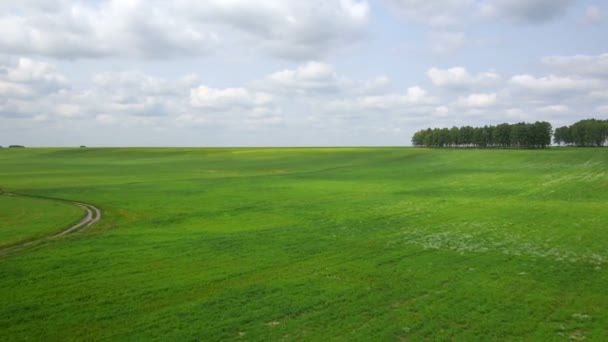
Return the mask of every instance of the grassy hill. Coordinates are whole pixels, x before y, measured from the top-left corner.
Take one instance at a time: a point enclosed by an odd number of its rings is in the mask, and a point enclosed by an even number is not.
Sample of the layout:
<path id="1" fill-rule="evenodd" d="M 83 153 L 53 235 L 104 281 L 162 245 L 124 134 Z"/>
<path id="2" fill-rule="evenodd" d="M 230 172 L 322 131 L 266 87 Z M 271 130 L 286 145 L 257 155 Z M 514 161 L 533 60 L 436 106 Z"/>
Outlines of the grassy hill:
<path id="1" fill-rule="evenodd" d="M 608 340 L 608 149 L 488 150 L 438 150 L 403 148 L 248 149 L 89 149 L 0 149 L 0 186 L 8 191 L 87 202 L 104 210 L 103 220 L 86 231 L 0 258 L 0 340 L 126 339 L 205 340 L 447 340 Z M 5 217 L 15 203 L 0 195 L 0 211 Z M 56 218 L 48 226 L 64 227 L 74 219 L 66 214 L 65 220 Z M 40 215 L 61 215 L 57 208 L 39 207 Z M 34 219 L 18 221 L 26 230 L 37 225 Z"/>

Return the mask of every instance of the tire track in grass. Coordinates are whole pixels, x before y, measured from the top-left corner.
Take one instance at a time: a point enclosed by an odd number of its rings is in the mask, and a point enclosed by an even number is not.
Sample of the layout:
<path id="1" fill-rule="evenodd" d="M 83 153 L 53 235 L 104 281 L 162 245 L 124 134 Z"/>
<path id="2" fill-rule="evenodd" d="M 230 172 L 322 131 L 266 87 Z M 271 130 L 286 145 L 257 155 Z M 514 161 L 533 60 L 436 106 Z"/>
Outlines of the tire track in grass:
<path id="1" fill-rule="evenodd" d="M 0 190 L 0 194 L 6 194 L 4 195 L 27 197 L 66 202 L 82 208 L 85 212 L 85 216 L 77 223 L 62 231 L 52 234 L 51 235 L 4 248 L 0 248 L 0 256 L 2 256 L 13 252 L 18 251 L 30 246 L 36 245 L 42 242 L 49 241 L 73 233 L 82 231 L 101 220 L 102 213 L 100 209 L 92 205 L 85 203 L 39 196 L 27 195 L 4 192 Z"/>

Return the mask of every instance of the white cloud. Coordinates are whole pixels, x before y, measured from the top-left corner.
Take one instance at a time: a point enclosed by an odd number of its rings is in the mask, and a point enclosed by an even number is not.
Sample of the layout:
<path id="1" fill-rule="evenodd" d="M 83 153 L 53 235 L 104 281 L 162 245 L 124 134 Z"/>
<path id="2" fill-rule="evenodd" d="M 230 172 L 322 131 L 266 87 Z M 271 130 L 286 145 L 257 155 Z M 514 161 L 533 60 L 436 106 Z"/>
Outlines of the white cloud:
<path id="1" fill-rule="evenodd" d="M 433 84 L 438 87 L 455 88 L 485 87 L 497 84 L 502 80 L 501 76 L 499 74 L 492 72 L 486 72 L 473 75 L 468 72 L 465 67 L 453 67 L 455 68 L 444 69 L 432 68 L 427 71 L 427 75 Z"/>
<path id="2" fill-rule="evenodd" d="M 0 95 L 10 96 L 27 97 L 39 96 L 42 94 L 57 91 L 66 84 L 66 78 L 57 71 L 54 67 L 47 63 L 39 62 L 34 61 L 28 58 L 19 58 L 16 62 L 8 65 L 0 65 Z"/>
<path id="3" fill-rule="evenodd" d="M 273 73 L 263 82 L 259 85 L 263 88 L 276 93 L 290 93 L 300 95 L 320 95 L 329 96 L 337 93 L 368 94 L 378 92 L 384 90 L 390 81 L 386 76 L 380 76 L 372 79 L 364 80 L 353 80 L 338 74 L 332 65 L 312 61 L 301 65 L 294 69 L 287 69 Z"/>
<path id="4" fill-rule="evenodd" d="M 269 77 L 269 81 L 275 86 L 285 90 L 292 90 L 301 93 L 312 91 L 335 91 L 339 81 L 338 76 L 331 65 L 317 62 L 309 62 L 293 70 L 285 70 L 273 73 Z"/>
<path id="5" fill-rule="evenodd" d="M 142 57 L 168 57 L 185 54 L 192 55 L 205 54 L 215 46 L 219 39 L 215 33 L 211 30 L 190 24 L 185 18 L 175 18 L 170 15 L 175 12 L 170 8 L 141 0 L 129 1 L 112 0 L 96 3 L 76 2 L 61 2 L 60 7 L 51 16 L 45 11 L 37 11 L 16 2 L 13 6 L 14 11 L 6 11 L 0 15 L 0 49 L 6 53 L 19 54 L 32 54 L 64 58 L 95 58 L 115 56 Z"/>
<path id="6" fill-rule="evenodd" d="M 539 111 L 547 113 L 562 113 L 569 112 L 570 108 L 568 106 L 564 105 L 548 105 L 550 106 L 546 106 L 539 108 Z"/>
<path id="7" fill-rule="evenodd" d="M 45 106 L 53 107 L 55 103 L 45 104 L 42 103 L 44 99 L 61 94 L 67 86 L 67 79 L 61 74 L 51 65 L 47 63 L 34 61 L 28 58 L 21 58 L 8 63 L 4 63 L 0 65 L 0 116 L 11 117 L 16 117 L 40 115 L 50 110 Z"/>
<path id="8" fill-rule="evenodd" d="M 497 101 L 497 94 L 493 93 L 489 94 L 480 93 L 478 94 L 471 94 L 465 97 L 460 97 L 458 103 L 460 105 L 466 107 L 478 108 L 481 107 L 489 107 L 495 105 Z"/>
<path id="9" fill-rule="evenodd" d="M 33 83 L 42 83 L 59 85 L 65 83 L 65 77 L 58 73 L 54 67 L 47 63 L 34 61 L 28 58 L 20 58 L 14 68 L 2 67 L 3 73 L 6 78 L 7 79 L 14 82 Z"/>
<path id="10" fill-rule="evenodd" d="M 52 6 L 33 1 L 4 3 L 0 15 L 0 50 L 10 54 L 31 54 L 71 59 L 78 58 L 126 57 L 133 58 L 164 58 L 188 56 L 203 56 L 213 52 L 221 45 L 239 46 L 247 40 L 252 48 L 258 48 L 278 56 L 299 59 L 322 55 L 337 48 L 357 42 L 364 36 L 369 16 L 369 4 L 365 1 L 356 0 L 322 1 L 270 0 L 262 2 L 254 2 L 242 0 L 217 0 L 203 1 L 188 0 L 166 1 L 154 0 L 144 1 L 102 0 L 94 2 L 55 1 Z"/>
<path id="11" fill-rule="evenodd" d="M 513 76 L 510 80 L 510 84 L 516 88 L 528 92 L 532 92 L 538 95 L 552 95 L 568 93 L 574 93 L 588 91 L 598 87 L 602 84 L 595 80 L 582 79 L 567 77 L 561 77 L 553 75 L 538 78 L 525 74 Z"/>
<path id="12" fill-rule="evenodd" d="M 188 102 L 189 89 L 199 80 L 192 76 L 187 76 L 173 80 L 168 80 L 133 71 L 104 73 L 93 75 L 88 83 L 78 85 L 80 89 L 75 89 L 73 85 L 50 64 L 22 58 L 13 65 L 0 67 L 0 116 L 17 117 L 28 117 L 43 116 L 48 119 L 79 119 L 104 115 L 111 115 L 117 120 L 122 120 L 127 117 L 160 117 L 187 112 L 191 108 Z"/>
<path id="13" fill-rule="evenodd" d="M 31 95 L 31 91 L 26 85 L 0 80 L 0 95 L 10 97 L 23 97 Z"/>
<path id="14" fill-rule="evenodd" d="M 403 107 L 413 105 L 418 105 L 431 104 L 436 102 L 436 99 L 428 95 L 427 91 L 417 86 L 408 88 L 405 94 L 391 94 L 372 96 L 367 96 L 360 99 L 360 103 L 361 107 L 369 109 L 386 109 Z"/>
<path id="15" fill-rule="evenodd" d="M 408 20 L 420 22 L 435 26 L 446 26 L 455 24 L 462 15 L 466 14 L 466 11 L 475 3 L 471 0 L 437 0 L 433 1 L 417 0 L 388 0 L 391 5 L 398 14 Z"/>
<path id="16" fill-rule="evenodd" d="M 604 53 L 606 54 L 594 55 L 555 56 L 544 57 L 541 62 L 553 70 L 562 74 L 573 76 L 604 77 L 608 77 L 608 53 Z"/>
<path id="17" fill-rule="evenodd" d="M 121 72 L 107 72 L 93 75 L 90 88 L 83 92 L 72 95 L 72 101 L 78 104 L 87 114 L 108 113 L 118 113 L 124 116 L 153 117 L 159 117 L 187 112 L 189 108 L 188 98 L 191 88 L 199 82 L 198 77 L 189 75 L 172 80 L 157 77 L 134 71 L 125 71 Z"/>
<path id="18" fill-rule="evenodd" d="M 227 26 L 253 38 L 252 43 L 276 55 L 288 58 L 301 60 L 317 57 L 340 46 L 349 45 L 359 40 L 365 35 L 365 31 L 369 18 L 370 11 L 368 1 L 354 0 L 334 0 L 330 1 L 320 0 L 301 1 L 295 0 L 269 0 L 261 2 L 254 2 L 247 0 L 211 0 L 203 3 L 195 0 L 180 0 L 181 9 L 194 17 L 197 23 L 212 22 L 223 27 Z"/>
<path id="19" fill-rule="evenodd" d="M 220 111 L 241 108 L 251 109 L 258 105 L 267 105 L 272 99 L 268 94 L 258 93 L 250 93 L 247 89 L 241 88 L 235 88 L 215 89 L 204 86 L 200 86 L 192 89 L 190 93 L 190 101 L 191 105 L 198 108 L 202 108 Z"/>
<path id="20" fill-rule="evenodd" d="M 200 81 L 197 75 L 189 75 L 181 77 L 176 80 L 167 80 L 162 78 L 149 75 L 141 72 L 133 71 L 121 71 L 119 72 L 106 72 L 93 75 L 92 80 L 93 84 L 98 88 L 105 89 L 119 96 L 127 97 L 135 94 L 133 93 L 152 95 L 168 95 L 188 89 L 196 85 Z"/>
<path id="21" fill-rule="evenodd" d="M 267 125 L 275 125 L 283 122 L 283 116 L 281 108 L 276 104 L 273 96 L 269 94 L 260 92 L 253 92 L 245 88 L 210 88 L 206 86 L 201 86 L 191 89 L 190 96 L 190 103 L 196 110 L 192 112 L 196 114 L 187 114 L 180 117 L 181 122 L 189 120 L 199 123 L 209 122 L 237 126 L 243 123 L 251 128 Z M 203 115 L 203 120 L 198 120 L 201 114 Z M 202 113 L 197 110 L 203 110 Z"/>
<path id="22" fill-rule="evenodd" d="M 428 94 L 427 91 L 417 86 L 407 88 L 407 90 L 404 94 L 396 93 L 387 93 L 380 95 L 375 95 L 346 98 L 336 100 L 328 102 L 323 102 L 321 106 L 322 111 L 331 115 L 338 114 L 343 118 L 356 118 L 362 115 L 374 114 L 383 117 L 390 115 L 412 115 L 418 117 L 432 113 L 438 100 L 434 97 Z"/>

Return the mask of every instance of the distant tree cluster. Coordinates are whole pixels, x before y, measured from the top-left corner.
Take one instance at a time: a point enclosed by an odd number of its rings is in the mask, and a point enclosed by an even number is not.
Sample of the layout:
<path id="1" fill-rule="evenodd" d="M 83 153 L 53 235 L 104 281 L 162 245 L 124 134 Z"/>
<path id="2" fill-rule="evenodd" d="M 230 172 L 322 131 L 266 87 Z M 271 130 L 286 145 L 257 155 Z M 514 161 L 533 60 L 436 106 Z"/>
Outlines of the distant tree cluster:
<path id="1" fill-rule="evenodd" d="M 544 148 L 551 144 L 552 131 L 552 127 L 550 123 L 546 122 L 524 123 L 510 124 L 505 123 L 495 126 L 473 127 L 469 126 L 446 128 L 438 128 L 422 130 L 415 133 L 412 139 L 413 146 L 424 147 L 462 147 L 485 148 Z"/>
<path id="2" fill-rule="evenodd" d="M 586 119 L 588 120 L 582 120 L 570 126 L 566 126 L 555 129 L 554 139 L 555 143 L 559 144 L 579 146 L 582 147 L 601 146 L 608 145 L 608 120 Z"/>

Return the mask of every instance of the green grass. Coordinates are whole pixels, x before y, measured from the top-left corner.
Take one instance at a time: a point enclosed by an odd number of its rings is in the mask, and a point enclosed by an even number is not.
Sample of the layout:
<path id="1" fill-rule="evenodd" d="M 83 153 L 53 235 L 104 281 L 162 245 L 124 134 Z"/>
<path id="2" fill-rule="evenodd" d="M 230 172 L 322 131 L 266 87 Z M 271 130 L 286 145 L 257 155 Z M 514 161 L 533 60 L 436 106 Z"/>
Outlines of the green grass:
<path id="1" fill-rule="evenodd" d="M 608 340 L 608 149 L 492 150 L 437 150 L 402 148 L 320 149 L 32 149 L 0 151 L 0 186 L 10 191 L 81 201 L 96 205 L 104 211 L 102 222 L 83 232 L 0 258 L 0 339 L 41 340 L 153 339 L 172 340 L 406 340 Z M 1 201 L 0 210 L 4 213 L 7 201 Z"/>
<path id="2" fill-rule="evenodd" d="M 72 224 L 78 222 L 84 216 L 83 209 L 71 204 L 58 201 L 23 197 L 0 193 L 0 248 L 17 244 L 47 236 L 67 228 Z"/>

